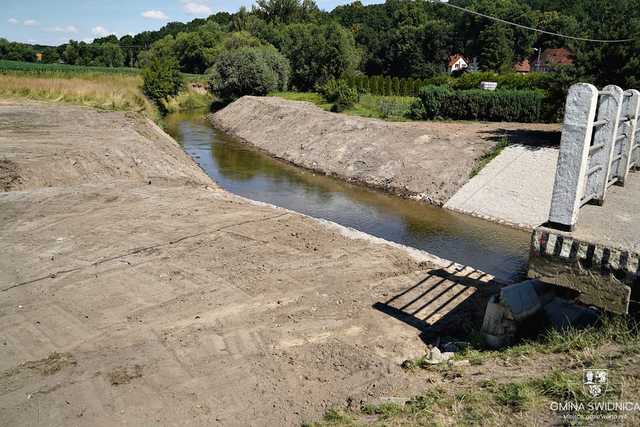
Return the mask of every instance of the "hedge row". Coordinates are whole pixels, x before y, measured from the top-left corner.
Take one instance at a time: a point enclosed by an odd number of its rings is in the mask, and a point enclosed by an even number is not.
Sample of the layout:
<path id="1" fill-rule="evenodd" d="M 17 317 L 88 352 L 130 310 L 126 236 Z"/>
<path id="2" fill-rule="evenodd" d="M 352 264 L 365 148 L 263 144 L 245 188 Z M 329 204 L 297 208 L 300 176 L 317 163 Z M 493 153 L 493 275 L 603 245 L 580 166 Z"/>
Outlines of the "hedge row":
<path id="1" fill-rule="evenodd" d="M 495 91 L 475 90 L 463 90 L 457 91 L 445 86 L 436 86 L 430 85 L 420 89 L 416 103 L 412 106 L 411 115 L 417 119 L 432 119 L 437 118 L 457 120 L 474 120 L 520 122 L 539 122 L 544 120 L 545 113 L 543 108 L 545 99 L 545 92 L 526 90 L 501 90 Z"/>
<path id="2" fill-rule="evenodd" d="M 428 84 L 428 80 L 424 79 L 404 78 L 385 76 L 352 76 L 343 80 L 352 88 L 356 89 L 361 93 L 365 93 L 382 96 L 417 96 L 420 88 Z"/>
<path id="3" fill-rule="evenodd" d="M 420 88 L 428 85 L 441 86 L 446 86 L 456 90 L 464 90 L 479 89 L 482 81 L 498 82 L 498 89 L 519 90 L 548 90 L 554 87 L 562 76 L 558 73 L 539 73 L 519 74 L 515 73 L 499 74 L 491 72 L 477 72 L 475 73 L 466 73 L 458 77 L 454 77 L 448 74 L 442 74 L 423 79 L 403 78 L 384 76 L 350 76 L 344 80 L 351 87 L 357 89 L 362 93 L 369 93 L 373 95 L 392 96 L 417 96 Z"/>

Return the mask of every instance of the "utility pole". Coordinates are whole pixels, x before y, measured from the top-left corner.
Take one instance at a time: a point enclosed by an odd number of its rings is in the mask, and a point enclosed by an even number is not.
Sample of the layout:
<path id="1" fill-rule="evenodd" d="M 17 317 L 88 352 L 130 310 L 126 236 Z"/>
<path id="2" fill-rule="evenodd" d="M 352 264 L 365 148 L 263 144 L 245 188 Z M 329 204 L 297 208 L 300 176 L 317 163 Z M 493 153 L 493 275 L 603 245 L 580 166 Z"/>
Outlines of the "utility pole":
<path id="1" fill-rule="evenodd" d="M 541 48 L 534 48 L 535 52 L 536 50 L 538 54 L 536 63 L 535 68 L 536 71 L 541 71 Z"/>

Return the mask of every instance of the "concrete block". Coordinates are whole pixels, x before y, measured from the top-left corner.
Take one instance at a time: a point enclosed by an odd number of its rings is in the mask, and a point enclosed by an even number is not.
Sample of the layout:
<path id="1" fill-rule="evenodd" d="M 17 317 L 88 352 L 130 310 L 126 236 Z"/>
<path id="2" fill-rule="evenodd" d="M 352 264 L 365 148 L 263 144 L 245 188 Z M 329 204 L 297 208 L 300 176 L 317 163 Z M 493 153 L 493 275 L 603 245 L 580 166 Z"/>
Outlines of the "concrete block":
<path id="1" fill-rule="evenodd" d="M 623 314 L 628 312 L 631 293 L 631 288 L 638 279 L 638 261 L 640 254 L 632 250 L 623 250 L 612 245 L 605 246 L 585 240 L 576 239 L 572 233 L 566 233 L 540 226 L 533 232 L 529 260 L 528 277 L 550 284 L 578 291 L 581 303 L 593 305 L 614 313 Z M 601 254 L 608 253 L 607 262 Z"/>
<path id="2" fill-rule="evenodd" d="M 533 280 L 528 280 L 523 282 L 502 288 L 500 295 L 500 301 L 510 312 L 514 320 L 520 321 L 534 314 L 541 309 L 541 303 L 537 292 L 538 282 Z"/>
<path id="3" fill-rule="evenodd" d="M 493 296 L 488 303 L 483 321 L 482 330 L 486 343 L 489 347 L 498 348 L 508 345 L 513 341 L 517 329 L 515 320 L 511 318 L 511 316 L 507 309 L 498 300 L 497 296 Z"/>
<path id="4" fill-rule="evenodd" d="M 546 319 L 553 328 L 560 330 L 566 329 L 570 327 L 579 328 L 583 328 L 595 324 L 599 316 L 597 311 L 576 304 L 570 301 L 560 298 L 554 298 L 551 302 L 543 307 L 543 311 Z"/>
<path id="5" fill-rule="evenodd" d="M 442 363 L 449 360 L 449 359 L 453 358 L 454 354 L 453 352 L 441 352 L 438 347 L 433 347 L 430 351 L 428 355 L 423 360 L 425 363 L 434 365 Z"/>
<path id="6" fill-rule="evenodd" d="M 598 98 L 598 89 L 590 84 L 581 83 L 572 86 L 569 91 L 566 103 L 560 148 L 556 170 L 556 174 L 549 216 L 549 222 L 568 228 L 575 226 L 584 192 L 587 175 L 589 151 Z"/>

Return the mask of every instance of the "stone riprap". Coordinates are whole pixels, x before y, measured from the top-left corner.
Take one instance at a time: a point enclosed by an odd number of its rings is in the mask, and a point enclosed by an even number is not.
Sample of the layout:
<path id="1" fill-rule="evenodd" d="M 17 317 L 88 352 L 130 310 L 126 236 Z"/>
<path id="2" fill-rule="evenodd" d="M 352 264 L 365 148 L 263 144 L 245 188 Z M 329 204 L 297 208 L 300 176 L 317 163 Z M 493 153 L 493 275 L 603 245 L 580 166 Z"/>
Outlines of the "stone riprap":
<path id="1" fill-rule="evenodd" d="M 548 217 L 554 178 L 554 168 L 557 161 L 558 149 L 549 147 L 534 147 L 522 145 L 514 145 L 508 147 L 466 184 L 446 203 L 444 207 L 455 211 L 525 229 L 531 229 L 546 222 Z"/>

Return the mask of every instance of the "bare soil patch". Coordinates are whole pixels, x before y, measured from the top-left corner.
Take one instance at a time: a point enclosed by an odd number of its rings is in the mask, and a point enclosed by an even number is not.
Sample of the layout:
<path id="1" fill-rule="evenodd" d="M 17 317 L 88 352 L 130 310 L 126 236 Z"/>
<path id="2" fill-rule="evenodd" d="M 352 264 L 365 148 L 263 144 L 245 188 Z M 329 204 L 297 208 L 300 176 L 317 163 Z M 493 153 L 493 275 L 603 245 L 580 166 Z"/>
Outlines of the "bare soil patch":
<path id="1" fill-rule="evenodd" d="M 16 164 L 3 158 L 0 162 L 0 191 L 9 191 L 15 186 L 20 184 L 21 178 L 18 172 Z"/>
<path id="2" fill-rule="evenodd" d="M 366 238 L 346 237 L 346 231 L 289 211 L 247 201 L 219 189 L 174 142 L 154 126 L 131 115 L 61 105 L 0 103 L 0 158 L 12 159 L 23 181 L 0 196 L 0 336 L 0 371 L 20 374 L 0 377 L 0 420 L 8 426 L 32 425 L 38 419 L 57 425 L 296 425 L 322 416 L 326 409 L 346 402 L 415 394 L 424 390 L 425 382 L 400 368 L 401 361 L 422 355 L 428 334 L 435 334 L 462 313 L 483 302 L 481 292 L 491 277 L 416 251 L 411 252 Z M 422 318 L 378 308 L 392 297 L 418 285 L 425 285 Z M 25 360 L 34 361 L 33 369 L 20 368 Z"/>

